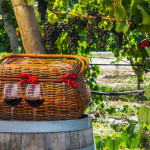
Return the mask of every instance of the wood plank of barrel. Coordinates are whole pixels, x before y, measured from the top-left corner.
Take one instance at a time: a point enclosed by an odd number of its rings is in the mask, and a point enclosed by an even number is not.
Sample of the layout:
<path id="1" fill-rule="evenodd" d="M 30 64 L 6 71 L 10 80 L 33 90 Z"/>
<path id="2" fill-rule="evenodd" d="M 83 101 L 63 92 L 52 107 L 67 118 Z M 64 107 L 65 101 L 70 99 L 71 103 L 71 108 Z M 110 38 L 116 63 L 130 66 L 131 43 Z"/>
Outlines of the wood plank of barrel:
<path id="1" fill-rule="evenodd" d="M 94 145 L 93 133 L 91 120 L 90 118 L 86 116 L 86 117 L 77 120 L 57 121 L 4 121 L 0 121 L 0 149 L 3 150 L 95 150 Z"/>

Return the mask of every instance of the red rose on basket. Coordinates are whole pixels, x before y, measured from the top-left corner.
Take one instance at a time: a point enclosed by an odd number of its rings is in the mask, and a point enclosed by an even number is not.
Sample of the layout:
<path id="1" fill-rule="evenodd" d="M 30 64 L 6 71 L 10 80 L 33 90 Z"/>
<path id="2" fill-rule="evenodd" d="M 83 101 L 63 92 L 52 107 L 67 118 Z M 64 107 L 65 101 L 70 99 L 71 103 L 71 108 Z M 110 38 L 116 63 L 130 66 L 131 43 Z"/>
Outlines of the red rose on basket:
<path id="1" fill-rule="evenodd" d="M 70 86 L 70 84 L 75 88 L 79 87 L 79 85 L 71 80 L 72 79 L 68 79 L 68 77 L 70 77 L 74 79 L 78 82 L 79 80 L 77 78 L 77 74 L 75 73 L 67 73 L 67 74 L 62 76 L 61 79 L 61 81 L 63 81 L 67 83 L 67 86 Z"/>
<path id="2" fill-rule="evenodd" d="M 37 78 L 35 78 L 35 77 L 28 74 L 22 74 L 17 76 L 22 79 L 20 83 L 20 84 L 24 83 L 29 82 L 32 84 L 38 84 Z"/>
<path id="3" fill-rule="evenodd" d="M 150 46 L 150 42 L 146 39 L 142 41 L 138 44 L 140 48 L 141 49 L 142 49 L 146 47 L 149 47 Z"/>

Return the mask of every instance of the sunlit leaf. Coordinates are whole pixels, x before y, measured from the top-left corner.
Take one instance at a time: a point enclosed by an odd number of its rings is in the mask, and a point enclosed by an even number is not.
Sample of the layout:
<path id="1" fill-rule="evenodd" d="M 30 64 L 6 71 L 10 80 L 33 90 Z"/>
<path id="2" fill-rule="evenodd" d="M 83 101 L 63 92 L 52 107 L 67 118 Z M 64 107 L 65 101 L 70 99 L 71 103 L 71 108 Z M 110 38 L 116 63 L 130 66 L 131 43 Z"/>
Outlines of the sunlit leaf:
<path id="1" fill-rule="evenodd" d="M 27 0 L 27 1 L 29 5 L 33 5 L 35 2 L 35 0 Z"/>
<path id="2" fill-rule="evenodd" d="M 114 11 L 114 14 L 117 19 L 122 19 L 126 16 L 126 12 L 124 8 L 122 7 L 121 6 L 118 1 L 116 4 L 116 11 Z"/>
<path id="3" fill-rule="evenodd" d="M 128 138 L 129 135 L 128 135 L 126 131 L 123 131 L 121 134 L 122 141 L 122 145 L 126 146 L 126 142 Z"/>
<path id="4" fill-rule="evenodd" d="M 88 45 L 86 41 L 84 41 L 82 45 L 84 48 L 85 49 L 86 49 Z"/>
<path id="5" fill-rule="evenodd" d="M 59 18 L 55 15 L 57 14 L 52 13 L 48 13 L 48 21 L 52 24 L 53 24 L 57 23 L 58 19 Z"/>
<path id="6" fill-rule="evenodd" d="M 141 5 L 137 5 L 137 7 L 140 11 L 141 10 L 143 16 L 142 17 L 142 24 L 147 25 L 149 25 L 150 23 L 150 16 L 146 11 Z"/>
<path id="7" fill-rule="evenodd" d="M 138 117 L 139 121 L 142 121 L 147 124 L 150 124 L 150 116 L 149 118 L 150 114 L 150 107 L 148 107 L 144 105 L 141 107 L 140 108 L 138 112 Z"/>
<path id="8" fill-rule="evenodd" d="M 111 22 L 107 24 L 106 28 L 109 32 L 113 27 L 113 24 Z"/>
<path id="9" fill-rule="evenodd" d="M 109 136 L 106 140 L 105 147 L 109 149 L 110 150 L 119 150 L 121 142 L 121 139 L 118 137 L 117 136 L 114 140 L 110 137 Z"/>
<path id="10" fill-rule="evenodd" d="M 150 86 L 148 86 L 145 90 L 145 95 L 146 97 L 150 97 Z M 150 57 L 150 46 L 149 49 L 147 52 L 149 55 Z"/>
<path id="11" fill-rule="evenodd" d="M 119 24 L 116 26 L 116 31 L 119 32 L 124 32 L 124 33 L 128 32 L 130 25 L 131 24 L 126 24 L 126 22 L 125 21 L 121 21 L 117 23 Z"/>
<path id="12" fill-rule="evenodd" d="M 94 137 L 95 141 L 95 142 L 97 149 L 100 149 L 100 136 L 96 136 Z"/>

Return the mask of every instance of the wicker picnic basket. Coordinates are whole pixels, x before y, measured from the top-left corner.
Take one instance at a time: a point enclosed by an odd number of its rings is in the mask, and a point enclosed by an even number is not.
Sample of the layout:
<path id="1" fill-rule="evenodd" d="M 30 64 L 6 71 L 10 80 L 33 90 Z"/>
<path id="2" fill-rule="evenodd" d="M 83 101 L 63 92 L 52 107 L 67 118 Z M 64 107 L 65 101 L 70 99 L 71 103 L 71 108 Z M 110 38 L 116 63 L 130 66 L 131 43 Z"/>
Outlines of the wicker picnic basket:
<path id="1" fill-rule="evenodd" d="M 13 54 L 0 58 L 0 62 L 2 62 L 0 66 L 0 119 L 9 120 L 11 114 L 10 107 L 5 104 L 2 96 L 5 83 L 20 83 L 21 78 L 17 77 L 22 74 L 27 74 L 32 76 L 36 78 L 38 82 L 43 84 L 45 93 L 45 101 L 41 106 L 37 108 L 36 113 L 36 120 L 68 120 L 77 119 L 81 118 L 89 103 L 91 99 L 90 91 L 85 79 L 84 74 L 88 67 L 89 63 L 87 59 L 82 56 L 72 55 L 54 55 L 32 54 Z M 33 110 L 28 104 L 27 105 L 23 94 L 22 102 L 14 108 L 14 119 L 19 120 L 33 120 Z M 28 83 L 22 83 L 21 86 L 24 94 Z M 77 74 L 77 78 L 76 80 L 67 74 Z M 65 76 L 65 80 L 62 80 L 62 78 Z M 68 83 L 68 80 L 72 82 Z"/>

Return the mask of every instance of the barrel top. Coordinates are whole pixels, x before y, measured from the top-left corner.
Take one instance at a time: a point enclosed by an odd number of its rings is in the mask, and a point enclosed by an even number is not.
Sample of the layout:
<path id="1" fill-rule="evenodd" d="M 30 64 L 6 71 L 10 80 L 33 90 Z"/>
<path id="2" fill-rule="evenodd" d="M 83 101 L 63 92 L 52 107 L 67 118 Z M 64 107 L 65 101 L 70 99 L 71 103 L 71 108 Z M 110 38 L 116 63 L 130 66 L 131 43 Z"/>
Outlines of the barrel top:
<path id="1" fill-rule="evenodd" d="M 90 128 L 92 128 L 92 122 L 90 117 L 86 116 L 85 115 L 82 119 L 74 120 L 56 121 L 10 121 L 0 120 L 0 132 L 3 133 L 38 133 L 55 132 L 62 132 L 73 131 L 82 130 Z"/>

